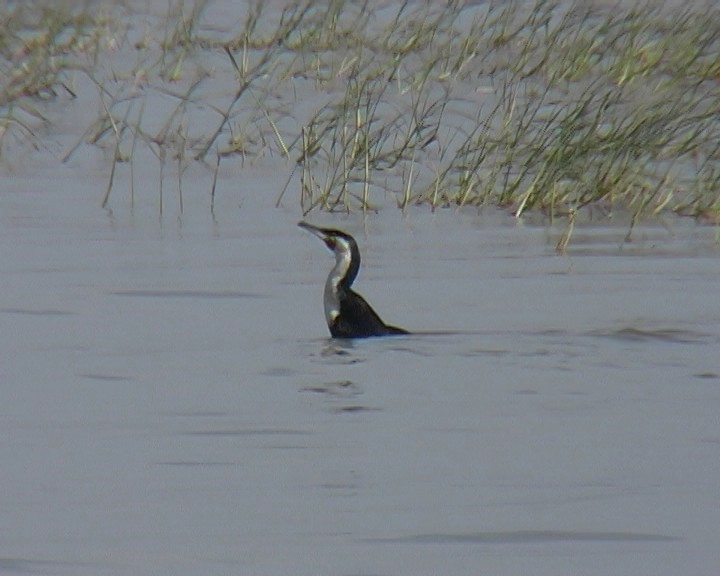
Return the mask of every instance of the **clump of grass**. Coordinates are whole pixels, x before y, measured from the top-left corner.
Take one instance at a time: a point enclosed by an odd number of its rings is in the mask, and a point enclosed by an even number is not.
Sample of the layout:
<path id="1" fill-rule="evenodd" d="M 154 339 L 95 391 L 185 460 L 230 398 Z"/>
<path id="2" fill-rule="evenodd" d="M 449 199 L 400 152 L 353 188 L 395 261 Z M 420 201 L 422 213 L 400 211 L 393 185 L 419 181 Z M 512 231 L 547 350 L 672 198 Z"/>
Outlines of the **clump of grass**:
<path id="1" fill-rule="evenodd" d="M 12 140 L 29 143 L 34 148 L 42 147 L 43 142 L 36 130 L 50 124 L 43 103 L 62 97 L 77 98 L 72 84 L 72 78 L 75 73 L 89 70 L 100 52 L 106 48 L 102 42 L 107 39 L 108 20 L 106 12 L 93 15 L 83 10 L 73 10 L 65 5 L 48 2 L 13 2 L 0 5 L 0 152 Z"/>
<path id="2" fill-rule="evenodd" d="M 651 6 L 610 9 L 555 0 L 428 3 L 412 0 L 386 5 L 335 0 L 320 6 L 310 1 L 272 8 L 259 1 L 248 5 L 241 22 L 225 31 L 203 26 L 208 2 L 199 0 L 189 6 L 172 5 L 159 38 L 131 27 L 132 15 L 121 14 L 109 36 L 107 16 L 87 11 L 43 20 L 41 12 L 23 18 L 19 8 L 4 17 L 12 24 L 0 43 L 4 66 L 26 71 L 25 84 L 3 83 L 0 104 L 7 112 L 23 105 L 34 111 L 42 94 L 72 93 L 68 71 L 81 66 L 96 86 L 101 112 L 76 145 L 99 145 L 111 152 L 112 168 L 103 203 L 109 202 L 117 169 L 127 162 L 132 175 L 134 160 L 144 149 L 158 159 L 161 185 L 166 165 L 176 166 L 179 203 L 182 207 L 182 176 L 191 162 L 208 165 L 214 199 L 220 162 L 237 162 L 240 167 L 266 157 L 292 172 L 287 186 L 298 184 L 299 196 L 278 191 L 277 202 L 296 197 L 303 211 L 375 210 L 390 202 L 401 208 L 501 205 L 519 217 L 531 211 L 568 221 L 567 244 L 578 214 L 588 207 L 629 209 L 635 218 L 669 211 L 713 221 L 720 219 L 717 161 L 720 154 L 720 8 Z M 12 59 L 19 46 L 41 64 L 25 65 Z M 106 48 L 112 36 L 124 57 L 116 58 Z"/>
<path id="3" fill-rule="evenodd" d="M 305 210 L 370 209 L 369 191 L 395 195 L 398 205 L 427 204 L 436 207 L 492 204 L 510 207 L 518 217 L 530 210 L 540 210 L 554 217 L 569 217 L 588 205 L 623 206 L 639 214 L 671 210 L 687 214 L 689 203 L 678 201 L 696 180 L 695 163 L 716 161 L 720 125 L 716 110 L 720 100 L 716 55 L 720 45 L 720 24 L 709 31 L 706 16 L 689 11 L 668 13 L 648 8 L 618 12 L 565 9 L 558 3 L 540 1 L 530 10 L 506 3 L 473 9 L 456 4 L 440 7 L 403 3 L 390 27 L 363 44 L 369 52 L 347 89 L 306 124 L 314 155 L 302 152 L 301 202 Z M 485 84 L 482 98 L 473 99 L 471 82 Z M 403 18 L 408 26 L 396 25 Z"/>

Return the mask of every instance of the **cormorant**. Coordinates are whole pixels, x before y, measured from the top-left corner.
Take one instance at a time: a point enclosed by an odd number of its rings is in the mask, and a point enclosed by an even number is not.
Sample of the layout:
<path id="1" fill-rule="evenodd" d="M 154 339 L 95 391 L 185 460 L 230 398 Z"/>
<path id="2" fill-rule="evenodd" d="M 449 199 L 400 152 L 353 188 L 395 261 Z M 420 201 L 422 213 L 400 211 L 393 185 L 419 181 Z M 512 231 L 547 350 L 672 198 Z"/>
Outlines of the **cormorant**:
<path id="1" fill-rule="evenodd" d="M 301 220 L 298 225 L 321 239 L 330 250 L 335 254 L 336 262 L 327 279 L 324 290 L 324 309 L 326 319 L 332 338 L 362 338 L 380 336 L 409 334 L 406 330 L 385 324 L 363 297 L 352 290 L 351 286 L 359 271 L 361 258 L 357 243 L 353 237 L 339 230 L 317 227 Z"/>

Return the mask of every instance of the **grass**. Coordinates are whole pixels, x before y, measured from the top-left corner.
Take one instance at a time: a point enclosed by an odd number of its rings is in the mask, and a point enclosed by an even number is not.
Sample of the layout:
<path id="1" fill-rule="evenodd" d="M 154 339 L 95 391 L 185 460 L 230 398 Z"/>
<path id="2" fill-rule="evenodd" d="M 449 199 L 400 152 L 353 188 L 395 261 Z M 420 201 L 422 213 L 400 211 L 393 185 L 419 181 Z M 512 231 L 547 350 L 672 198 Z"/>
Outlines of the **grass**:
<path id="1" fill-rule="evenodd" d="M 38 129 L 48 125 L 50 121 L 45 110 L 48 102 L 63 97 L 75 99 L 76 95 L 70 81 L 71 73 L 85 68 L 92 69 L 92 63 L 103 49 L 101 45 L 105 37 L 106 23 L 99 14 L 95 20 L 87 12 L 75 12 L 57 8 L 50 4 L 20 2 L 16 3 L 4 3 L 0 10 L 0 150 L 5 150 L 12 139 L 36 148 L 42 147 L 42 137 L 37 134 Z"/>
<path id="2" fill-rule="evenodd" d="M 263 158 L 293 173 L 285 190 L 277 191 L 277 202 L 298 201 L 303 212 L 377 210 L 390 202 L 403 210 L 419 205 L 431 208 L 500 205 L 519 217 L 530 211 L 567 221 L 565 246 L 581 212 L 595 206 L 608 216 L 618 209 L 629 210 L 634 221 L 643 216 L 674 213 L 718 224 L 720 217 L 720 8 L 685 6 L 674 10 L 652 3 L 607 9 L 552 0 L 430 3 L 411 0 L 384 3 L 332 0 L 321 7 L 310 1 L 269 10 L 262 1 L 250 5 L 241 20 L 221 31 L 204 25 L 208 4 L 199 0 L 190 6 L 171 5 L 161 31 L 137 29 L 136 15 L 117 5 L 80 4 L 72 11 L 47 1 L 44 8 L 26 8 L 24 2 L 0 9 L 0 153 L 7 150 L 10 138 L 37 147 L 43 144 L 36 127 L 47 125 L 47 100 L 77 99 L 73 79 L 82 74 L 95 88 L 99 112 L 64 159 L 86 145 L 107 149 L 111 163 L 103 204 L 110 202 L 117 170 L 148 152 L 156 158 L 162 175 L 169 163 L 177 173 L 181 207 L 183 173 L 192 162 L 208 165 L 213 199 L 221 163 L 236 162 L 241 167 Z"/>

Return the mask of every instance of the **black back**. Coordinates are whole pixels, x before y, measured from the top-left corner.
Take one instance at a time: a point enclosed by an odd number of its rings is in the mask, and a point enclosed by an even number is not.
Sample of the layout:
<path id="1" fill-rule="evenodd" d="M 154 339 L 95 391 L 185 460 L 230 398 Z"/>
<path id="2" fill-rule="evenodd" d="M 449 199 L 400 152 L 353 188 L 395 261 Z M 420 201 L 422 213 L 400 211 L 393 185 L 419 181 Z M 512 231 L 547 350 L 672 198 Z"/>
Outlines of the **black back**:
<path id="1" fill-rule="evenodd" d="M 333 338 L 363 338 L 381 336 L 409 334 L 406 330 L 393 326 L 386 325 L 362 296 L 351 290 L 341 287 L 338 294 L 340 303 L 340 313 L 333 323 L 329 328 Z"/>
<path id="2" fill-rule="evenodd" d="M 328 249 L 336 254 L 337 262 L 326 283 L 325 303 L 329 329 L 333 338 L 364 338 L 378 336 L 409 334 L 406 330 L 385 324 L 363 297 L 352 290 L 351 286 L 359 272 L 361 258 L 357 243 L 352 236 L 339 230 L 327 228 L 321 228 L 305 222 L 299 222 L 299 226 L 309 231 L 323 240 Z M 332 313 L 328 313 L 328 298 L 332 298 Z M 348 259 L 343 246 L 349 247 L 350 253 Z M 338 239 L 344 239 L 344 245 L 338 246 Z M 347 261 L 347 270 L 339 265 Z M 334 314 L 337 305 L 337 316 L 331 321 Z"/>

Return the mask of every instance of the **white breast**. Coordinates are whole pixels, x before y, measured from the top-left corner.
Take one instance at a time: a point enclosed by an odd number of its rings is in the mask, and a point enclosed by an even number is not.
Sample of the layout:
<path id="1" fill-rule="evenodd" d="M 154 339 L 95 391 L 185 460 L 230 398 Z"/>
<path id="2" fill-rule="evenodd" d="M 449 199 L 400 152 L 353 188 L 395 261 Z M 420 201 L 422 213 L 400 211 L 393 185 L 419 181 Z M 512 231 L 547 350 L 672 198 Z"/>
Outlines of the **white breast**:
<path id="1" fill-rule="evenodd" d="M 324 290 L 324 308 L 326 320 L 331 326 L 340 313 L 340 305 L 337 293 L 338 285 L 341 279 L 345 277 L 350 267 L 352 255 L 350 245 L 343 238 L 337 238 L 338 245 L 335 250 L 336 262 L 327 279 Z"/>

